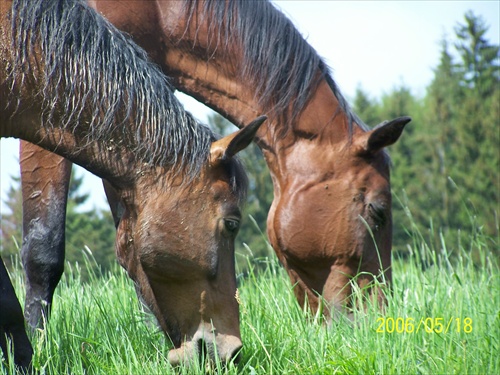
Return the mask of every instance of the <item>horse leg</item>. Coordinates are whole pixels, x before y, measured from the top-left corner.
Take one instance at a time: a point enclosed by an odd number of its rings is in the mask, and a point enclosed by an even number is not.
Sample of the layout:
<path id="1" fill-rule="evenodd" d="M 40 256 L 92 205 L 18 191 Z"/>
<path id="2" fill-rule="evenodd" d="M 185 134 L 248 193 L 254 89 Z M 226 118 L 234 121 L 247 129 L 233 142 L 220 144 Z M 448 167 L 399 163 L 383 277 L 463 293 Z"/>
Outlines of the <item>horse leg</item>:
<path id="1" fill-rule="evenodd" d="M 0 258 L 0 300 L 2 308 L 0 310 L 0 346 L 6 360 L 8 357 L 8 339 L 13 344 L 14 356 L 14 362 L 22 371 L 29 371 L 31 361 L 33 353 L 32 347 L 26 333 L 24 319 L 21 307 L 2 259 Z"/>
<path id="2" fill-rule="evenodd" d="M 40 327 L 49 314 L 54 291 L 61 277 L 64 267 L 66 207 L 72 163 L 35 145 L 21 141 L 20 150 L 21 177 L 23 201 L 23 242 L 21 252 L 23 265 L 26 273 L 26 291 L 25 314 L 28 324 L 32 327 Z"/>

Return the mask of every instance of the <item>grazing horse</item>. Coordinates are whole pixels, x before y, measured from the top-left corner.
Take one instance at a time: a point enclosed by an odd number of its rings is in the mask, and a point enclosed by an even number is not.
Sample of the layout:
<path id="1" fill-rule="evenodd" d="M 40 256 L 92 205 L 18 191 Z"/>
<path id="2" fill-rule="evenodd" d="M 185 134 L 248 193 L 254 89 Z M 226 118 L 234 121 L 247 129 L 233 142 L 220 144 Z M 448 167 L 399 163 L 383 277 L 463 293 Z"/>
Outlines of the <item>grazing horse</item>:
<path id="1" fill-rule="evenodd" d="M 363 287 L 375 278 L 389 285 L 392 279 L 391 266 L 392 228 L 389 159 L 383 148 L 397 141 L 410 118 L 404 117 L 383 123 L 370 130 L 352 113 L 331 76 L 327 66 L 286 17 L 267 1 L 208 0 L 119 2 L 102 0 L 92 0 L 88 2 L 120 29 L 127 32 L 172 79 L 176 87 L 204 103 L 241 128 L 259 113 L 269 114 L 268 126 L 257 133 L 257 142 L 262 150 L 271 174 L 274 187 L 274 199 L 267 219 L 267 231 L 270 242 L 288 273 L 300 304 L 308 304 L 314 313 L 318 309 L 321 295 L 327 303 L 323 311 L 327 316 L 349 303 L 352 281 Z M 44 164 L 37 163 L 37 168 L 46 169 L 44 176 L 22 173 L 22 182 L 43 193 L 24 201 L 28 213 L 48 209 L 42 204 L 44 187 L 49 187 L 59 195 L 59 209 L 51 208 L 47 221 L 61 233 L 64 229 L 63 214 L 68 181 L 61 177 L 65 172 L 64 162 L 56 161 L 51 165 L 44 157 Z M 26 258 L 37 257 L 38 250 L 26 244 L 22 248 Z M 30 150 L 21 160 L 35 163 L 40 156 Z M 39 312 L 26 305 L 27 314 L 38 320 Z M 63 240 L 53 247 L 54 251 L 63 254 L 64 245 Z M 51 296 L 50 289 L 45 283 L 42 288 L 45 299 Z M 383 303 L 383 293 L 377 293 Z"/>
<path id="2" fill-rule="evenodd" d="M 177 101 L 166 77 L 147 58 L 147 54 L 86 4 L 72 0 L 0 2 L 0 136 L 20 138 L 75 162 L 108 182 L 120 201 L 123 211 L 117 230 L 116 251 L 120 263 L 135 282 L 137 293 L 153 313 L 175 347 L 169 354 L 171 364 L 190 363 L 206 351 L 210 357 L 231 360 L 241 348 L 234 262 L 234 240 L 238 230 L 247 181 L 243 168 L 233 156 L 250 143 L 265 117 L 259 118 L 241 130 L 218 140 L 208 128 L 199 124 Z M 26 265 L 43 274 L 43 267 L 52 261 L 51 256 L 41 253 Z M 44 221 L 33 217 L 30 224 L 49 237 Z M 35 245 L 40 238 L 30 237 Z"/>

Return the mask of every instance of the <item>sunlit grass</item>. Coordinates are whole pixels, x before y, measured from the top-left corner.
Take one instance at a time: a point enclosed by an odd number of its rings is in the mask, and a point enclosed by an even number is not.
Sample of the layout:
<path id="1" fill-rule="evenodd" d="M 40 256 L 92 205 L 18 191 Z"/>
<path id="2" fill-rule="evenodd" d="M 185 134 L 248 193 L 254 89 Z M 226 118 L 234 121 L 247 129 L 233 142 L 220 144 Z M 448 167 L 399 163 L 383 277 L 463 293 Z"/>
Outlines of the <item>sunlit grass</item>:
<path id="1" fill-rule="evenodd" d="M 493 241 L 475 236 L 472 245 L 482 255 L 479 264 L 473 262 L 467 251 L 462 248 L 448 249 L 444 243 L 441 251 L 430 251 L 421 238 L 411 245 L 411 257 L 406 260 L 395 260 L 393 293 L 388 297 L 388 305 L 384 313 L 368 301 L 363 312 L 354 312 L 354 322 L 341 319 L 326 326 L 298 306 L 286 273 L 271 254 L 267 259 L 248 259 L 250 273 L 239 276 L 239 294 L 242 338 L 244 343 L 239 366 L 215 364 L 217 374 L 350 374 L 369 373 L 392 374 L 500 374 L 500 276 L 498 260 L 493 258 L 491 248 L 498 245 Z M 171 368 L 166 359 L 170 344 L 147 313 L 143 312 L 136 298 L 133 284 L 119 267 L 102 276 L 91 274 L 89 282 L 81 282 L 79 267 L 68 265 L 55 297 L 53 313 L 46 331 L 36 331 L 32 338 L 35 353 L 33 363 L 40 374 L 180 374 L 206 373 L 202 365 L 198 371 Z M 22 274 L 18 266 L 12 276 L 18 296 L 24 296 Z M 2 373 L 13 374 L 14 370 L 3 363 Z M 452 251 L 455 255 L 451 262 L 448 254 Z"/>

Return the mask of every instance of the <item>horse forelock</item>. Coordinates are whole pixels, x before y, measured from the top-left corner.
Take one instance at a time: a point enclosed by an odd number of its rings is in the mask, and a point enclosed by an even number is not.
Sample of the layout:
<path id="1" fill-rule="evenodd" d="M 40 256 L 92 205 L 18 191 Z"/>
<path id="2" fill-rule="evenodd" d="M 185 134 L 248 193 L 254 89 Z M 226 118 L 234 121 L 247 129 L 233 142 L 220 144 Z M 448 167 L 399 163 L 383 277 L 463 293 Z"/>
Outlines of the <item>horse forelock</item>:
<path id="1" fill-rule="evenodd" d="M 172 86 L 158 68 L 147 60 L 146 53 L 112 25 L 81 1 L 60 0 L 47 2 L 42 0 L 24 1 L 16 0 L 12 9 L 12 32 L 15 57 L 12 81 L 21 84 L 30 79 L 34 65 L 38 64 L 43 68 L 41 86 L 38 95 L 43 98 L 43 126 L 52 126 L 55 121 L 61 122 L 63 127 L 73 132 L 84 131 L 89 141 L 115 142 L 135 153 L 138 160 L 153 166 L 174 166 L 190 179 L 198 175 L 207 161 L 211 143 L 214 139 L 213 133 L 205 126 L 198 124 L 191 114 L 185 111 L 174 95 Z M 84 112 L 90 112 L 83 121 L 78 121 Z M 37 61 L 33 63 L 34 51 L 38 52 Z"/>
<path id="2" fill-rule="evenodd" d="M 227 1 L 207 0 L 200 2 L 196 0 L 189 0 L 184 3 L 186 30 L 190 26 L 190 22 L 196 19 L 200 26 L 204 21 L 208 22 L 209 47 L 215 50 L 223 44 L 224 50 L 231 45 L 237 45 L 239 50 L 243 51 L 243 60 L 236 63 L 242 80 L 253 85 L 255 99 L 270 118 L 279 120 L 283 127 L 278 134 L 283 137 L 293 128 L 300 114 L 305 108 L 322 79 L 327 81 L 338 101 L 342 111 L 347 115 L 349 122 L 349 130 L 351 134 L 353 121 L 365 126 L 352 112 L 331 76 L 330 69 L 285 15 L 267 0 L 245 1 L 231 0 Z M 192 16 L 196 13 L 197 17 Z"/>

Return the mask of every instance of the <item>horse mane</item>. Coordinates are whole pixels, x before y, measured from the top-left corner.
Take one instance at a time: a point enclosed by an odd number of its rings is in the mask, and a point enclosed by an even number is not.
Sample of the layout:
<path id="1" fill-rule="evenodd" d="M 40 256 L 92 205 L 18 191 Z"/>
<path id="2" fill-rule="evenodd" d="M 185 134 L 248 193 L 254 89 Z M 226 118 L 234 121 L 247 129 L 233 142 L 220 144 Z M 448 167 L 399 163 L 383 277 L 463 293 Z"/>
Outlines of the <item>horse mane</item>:
<path id="1" fill-rule="evenodd" d="M 308 103 L 322 79 L 325 79 L 339 102 L 340 108 L 348 117 L 349 133 L 352 134 L 353 120 L 361 126 L 365 126 L 350 109 L 348 104 L 332 77 L 328 66 L 313 48 L 306 41 L 290 20 L 267 0 L 240 1 L 236 0 L 221 1 L 217 0 L 206 0 L 201 3 L 196 0 L 186 0 L 184 7 L 186 18 L 186 31 L 194 19 L 194 13 L 198 15 L 198 26 L 208 19 L 209 47 L 215 52 L 220 45 L 228 46 L 232 44 L 240 46 L 237 49 L 243 51 L 243 61 L 235 62 L 241 75 L 241 80 L 252 84 L 259 104 L 271 118 L 278 118 L 285 127 L 281 133 L 281 137 L 292 129 L 299 115 Z"/>
<path id="2" fill-rule="evenodd" d="M 24 84 L 33 78 L 33 69 L 41 69 L 42 79 L 33 87 L 39 87 L 38 95 L 43 103 L 42 126 L 53 127 L 56 121 L 67 130 L 84 134 L 86 141 L 114 142 L 119 146 L 135 153 L 138 160 L 149 165 L 173 166 L 192 178 L 198 175 L 208 159 L 211 142 L 216 138 L 208 127 L 200 125 L 182 106 L 174 96 L 174 91 L 168 80 L 157 67 L 148 61 L 146 53 L 96 12 L 81 1 L 65 0 L 51 1 L 37 0 L 23 1 L 15 0 L 12 9 L 12 28 L 14 60 L 10 78 L 13 84 Z M 83 112 L 86 119 L 81 120 Z"/>

